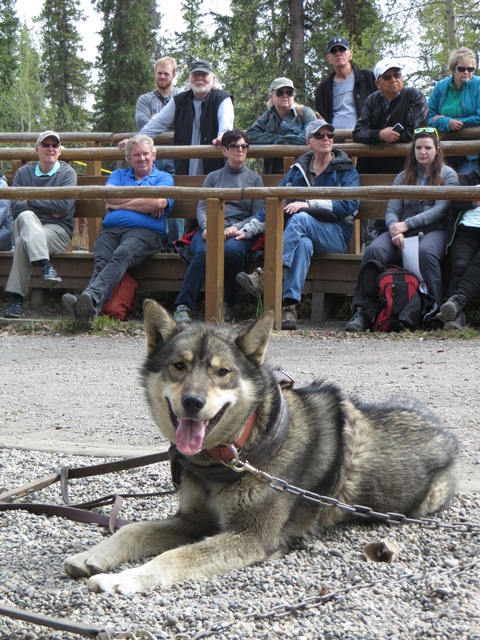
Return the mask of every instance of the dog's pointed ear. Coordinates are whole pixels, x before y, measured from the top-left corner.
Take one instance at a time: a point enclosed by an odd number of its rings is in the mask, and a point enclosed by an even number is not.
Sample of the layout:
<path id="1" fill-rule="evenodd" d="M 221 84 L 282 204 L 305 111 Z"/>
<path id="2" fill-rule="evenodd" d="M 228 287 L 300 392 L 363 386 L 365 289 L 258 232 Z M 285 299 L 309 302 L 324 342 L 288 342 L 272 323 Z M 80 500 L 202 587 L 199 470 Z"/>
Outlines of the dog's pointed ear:
<path id="1" fill-rule="evenodd" d="M 145 299 L 143 306 L 144 316 L 144 325 L 147 341 L 147 349 L 149 353 L 166 343 L 181 330 L 167 310 L 152 299 Z"/>
<path id="2" fill-rule="evenodd" d="M 273 328 L 274 320 L 274 315 L 273 311 L 268 311 L 252 324 L 243 334 L 239 335 L 236 341 L 238 346 L 248 357 L 253 359 L 256 363 L 260 364 L 264 363 L 266 351 Z"/>

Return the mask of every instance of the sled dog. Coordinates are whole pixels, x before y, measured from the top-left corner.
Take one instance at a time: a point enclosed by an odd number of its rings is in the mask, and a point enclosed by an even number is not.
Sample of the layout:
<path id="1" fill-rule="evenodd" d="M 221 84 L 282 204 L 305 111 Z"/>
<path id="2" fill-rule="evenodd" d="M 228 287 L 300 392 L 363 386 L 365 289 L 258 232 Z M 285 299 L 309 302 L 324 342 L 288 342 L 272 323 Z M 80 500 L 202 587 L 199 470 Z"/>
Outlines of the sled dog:
<path id="1" fill-rule="evenodd" d="M 192 579 L 206 578 L 274 558 L 287 551 L 294 540 L 351 518 L 344 510 L 317 505 L 289 492 L 277 492 L 246 470 L 236 471 L 221 461 L 232 459 L 238 450 L 239 459 L 302 489 L 335 498 L 344 503 L 365 505 L 379 512 L 395 511 L 415 518 L 447 507 L 456 489 L 459 464 L 457 438 L 442 427 L 440 420 L 425 407 L 414 400 L 370 404 L 345 396 L 337 386 L 319 381 L 297 390 L 284 375 L 265 364 L 265 355 L 273 325 L 273 313 L 267 313 L 247 327 L 235 328 L 230 326 L 198 323 L 187 326 L 178 326 L 169 313 L 153 300 L 146 300 L 144 306 L 148 354 L 142 370 L 143 381 L 151 411 L 159 429 L 172 445 L 170 449 L 173 481 L 178 489 L 179 507 L 175 515 L 162 521 L 132 523 L 91 549 L 68 558 L 64 567 L 71 577 L 89 576 L 88 587 L 94 591 L 132 593 Z M 115 573 L 106 573 L 118 566 L 153 556 L 147 563 Z"/>

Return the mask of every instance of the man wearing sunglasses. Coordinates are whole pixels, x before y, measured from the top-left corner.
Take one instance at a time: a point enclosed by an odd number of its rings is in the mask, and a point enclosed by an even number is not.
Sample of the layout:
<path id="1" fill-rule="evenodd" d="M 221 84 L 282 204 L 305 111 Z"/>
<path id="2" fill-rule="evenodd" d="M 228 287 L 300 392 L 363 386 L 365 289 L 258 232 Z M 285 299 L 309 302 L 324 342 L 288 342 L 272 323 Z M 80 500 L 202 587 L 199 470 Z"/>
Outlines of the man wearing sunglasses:
<path id="1" fill-rule="evenodd" d="M 273 79 L 270 85 L 267 104 L 268 110 L 258 118 L 247 132 L 251 144 L 286 144 L 305 145 L 305 132 L 307 125 L 315 119 L 315 114 L 311 108 L 295 103 L 295 89 L 291 79 L 284 77 Z M 283 172 L 283 158 L 266 158 L 264 162 L 264 174 L 279 174 Z"/>
<path id="2" fill-rule="evenodd" d="M 338 129 L 344 129 L 353 130 L 367 97 L 376 90 L 373 73 L 369 70 L 362 70 L 352 62 L 352 52 L 346 39 L 340 36 L 335 36 L 330 39 L 327 45 L 327 61 L 333 68 L 333 73 L 320 83 L 315 92 L 315 109 L 324 118 Z"/>
<path id="3" fill-rule="evenodd" d="M 424 95 L 414 87 L 405 87 L 402 72 L 404 66 L 400 61 L 390 58 L 384 58 L 377 63 L 374 69 L 375 84 L 379 89 L 367 98 L 361 114 L 353 131 L 353 138 L 355 142 L 367 144 L 384 144 L 407 143 L 413 141 L 413 130 L 427 124 L 428 118 L 428 106 Z M 359 173 L 398 173 L 402 168 L 405 160 L 403 157 L 391 158 L 360 158 L 357 164 Z"/>
<path id="4" fill-rule="evenodd" d="M 5 317 L 20 318 L 24 316 L 24 301 L 30 281 L 32 266 L 41 267 L 43 287 L 52 287 L 62 281 L 50 261 L 50 253 L 65 252 L 73 234 L 73 220 L 75 199 L 51 200 L 36 199 L 38 200 L 12 200 L 11 209 L 14 221 L 13 230 L 14 252 L 12 266 L 5 289 L 9 296 L 5 313 Z M 59 135 L 53 131 L 49 130 L 39 134 L 36 143 L 35 152 L 38 158 L 38 162 L 28 164 L 20 168 L 15 175 L 12 187 L 56 187 L 75 186 L 77 182 L 76 172 L 67 164 L 59 160 L 61 153 L 61 143 Z"/>
<path id="5" fill-rule="evenodd" d="M 297 328 L 297 313 L 296 306 L 300 301 L 312 255 L 332 252 L 344 253 L 352 235 L 353 225 L 359 202 L 358 200 L 331 200 L 313 198 L 299 201 L 287 201 L 284 209 L 286 225 L 283 236 L 283 255 L 284 281 L 282 299 L 282 330 L 293 330 Z M 306 187 L 343 187 L 358 186 L 360 183 L 358 174 L 352 162 L 345 152 L 334 148 L 334 135 L 335 127 L 323 120 L 316 120 L 309 124 L 306 131 L 308 152 L 299 158 L 282 181 L 279 186 Z M 253 274 L 241 273 L 237 274 L 237 281 L 250 293 L 259 298 L 263 292 L 263 270 L 257 269 Z M 242 233 L 237 239 L 244 239 L 264 231 L 265 221 L 265 207 L 249 224 L 243 226 Z"/>

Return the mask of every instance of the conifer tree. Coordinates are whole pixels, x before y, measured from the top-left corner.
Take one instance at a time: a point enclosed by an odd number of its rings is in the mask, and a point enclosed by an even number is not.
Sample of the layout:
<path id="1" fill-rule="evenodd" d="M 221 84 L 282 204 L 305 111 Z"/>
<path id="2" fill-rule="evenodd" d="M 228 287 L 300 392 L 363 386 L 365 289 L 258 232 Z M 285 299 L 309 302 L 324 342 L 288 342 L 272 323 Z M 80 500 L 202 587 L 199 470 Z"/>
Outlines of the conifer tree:
<path id="1" fill-rule="evenodd" d="M 11 0 L 3 0 L 0 4 L 0 70 L 2 81 L 2 88 L 7 90 L 11 88 L 15 80 L 18 67 L 17 42 L 19 26 L 19 21 Z"/>
<path id="2" fill-rule="evenodd" d="M 160 31 L 160 17 L 156 9 L 156 0 L 96 0 L 96 7 L 103 16 L 104 24 L 101 35 L 97 64 L 99 71 L 99 79 L 96 91 L 94 126 L 97 131 L 130 132 L 135 130 L 135 106 L 139 95 L 151 89 L 153 72 L 153 64 L 158 52 L 158 44 L 157 35 Z"/>
<path id="3" fill-rule="evenodd" d="M 45 0 L 38 22 L 41 26 L 42 64 L 42 74 L 49 110 L 48 116 L 51 126 L 61 131 L 86 130 L 88 122 L 88 113 L 85 107 L 85 103 L 90 86 L 90 76 L 91 64 L 81 57 L 84 50 L 77 26 L 79 22 L 85 20 L 84 12 L 80 10 L 80 0 Z"/>

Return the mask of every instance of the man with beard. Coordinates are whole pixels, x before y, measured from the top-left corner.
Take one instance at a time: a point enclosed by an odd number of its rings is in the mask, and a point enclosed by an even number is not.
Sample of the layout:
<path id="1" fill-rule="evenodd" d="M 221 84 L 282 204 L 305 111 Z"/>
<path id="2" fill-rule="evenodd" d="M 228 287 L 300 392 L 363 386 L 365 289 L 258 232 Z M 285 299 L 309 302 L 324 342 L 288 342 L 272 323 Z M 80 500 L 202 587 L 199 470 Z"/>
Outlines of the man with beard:
<path id="1" fill-rule="evenodd" d="M 205 60 L 199 59 L 192 62 L 189 69 L 189 89 L 179 93 L 153 118 L 143 127 L 139 133 L 148 135 L 153 138 L 166 131 L 174 129 L 174 145 L 204 145 L 213 144 L 219 146 L 224 132 L 233 129 L 234 113 L 232 96 L 221 89 L 215 87 L 215 77 L 211 63 Z M 177 174 L 188 175 L 200 175 L 207 174 L 224 166 L 224 158 L 192 159 L 175 159 L 175 170 Z M 124 148 L 125 140 L 119 143 L 120 148 Z"/>

